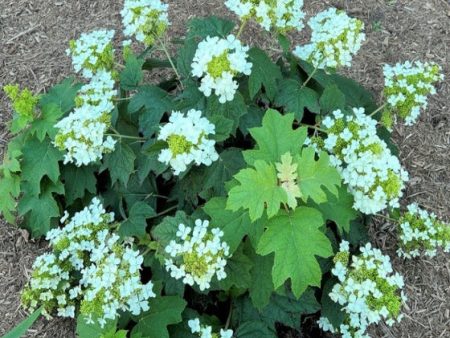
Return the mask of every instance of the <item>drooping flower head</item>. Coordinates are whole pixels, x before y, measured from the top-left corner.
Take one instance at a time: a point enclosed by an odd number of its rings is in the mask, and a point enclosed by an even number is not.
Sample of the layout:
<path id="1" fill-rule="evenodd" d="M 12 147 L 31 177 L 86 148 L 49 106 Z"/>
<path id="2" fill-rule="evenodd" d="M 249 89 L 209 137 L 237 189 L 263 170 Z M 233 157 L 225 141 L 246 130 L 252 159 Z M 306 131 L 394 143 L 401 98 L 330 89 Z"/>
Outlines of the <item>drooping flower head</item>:
<path id="1" fill-rule="evenodd" d="M 215 149 L 215 141 L 208 138 L 208 135 L 214 135 L 215 131 L 215 126 L 204 117 L 201 116 L 201 111 L 197 111 L 192 109 L 185 114 L 178 112 L 172 112 L 168 123 L 161 127 L 158 139 L 167 142 L 168 148 L 162 150 L 157 159 L 161 162 L 170 165 L 174 171 L 174 174 L 177 175 L 186 170 L 188 165 L 192 163 L 198 166 L 202 164 L 208 166 L 218 159 L 218 155 Z"/>
<path id="2" fill-rule="evenodd" d="M 200 337 L 203 338 L 232 338 L 233 334 L 233 330 L 228 329 L 220 329 L 220 332 L 218 333 L 213 332 L 213 330 L 212 326 L 206 325 L 201 324 L 199 318 L 195 318 L 188 321 L 188 325 L 191 330 L 191 333 L 196 334 Z"/>
<path id="3" fill-rule="evenodd" d="M 201 79 L 201 85 L 199 89 L 208 97 L 214 92 L 219 98 L 219 103 L 224 103 L 228 101 L 232 101 L 238 87 L 238 82 L 233 78 L 241 74 L 250 75 L 252 64 L 247 61 L 249 48 L 242 45 L 240 41 L 233 35 L 229 35 L 226 39 L 215 37 L 208 37 L 199 44 L 192 63 L 192 75 Z"/>
<path id="4" fill-rule="evenodd" d="M 116 141 L 109 136 L 105 138 L 104 135 L 111 125 L 111 112 L 114 108 L 113 97 L 118 94 L 114 87 L 115 84 L 111 74 L 106 71 L 100 71 L 92 78 L 90 83 L 83 86 L 80 90 L 76 99 L 75 99 L 77 106 L 72 113 L 58 122 L 55 126 L 58 130 L 54 143 L 60 150 L 66 151 L 64 158 L 64 163 L 74 163 L 78 166 L 87 165 L 101 159 L 105 153 L 113 152 Z"/>
<path id="5" fill-rule="evenodd" d="M 124 35 L 128 37 L 134 36 L 137 40 L 148 46 L 154 45 L 156 39 L 162 36 L 165 32 L 170 24 L 168 18 L 168 5 L 163 3 L 159 0 L 124 0 L 124 7 L 121 12 L 123 25 L 125 26 Z"/>
<path id="6" fill-rule="evenodd" d="M 14 133 L 17 133 L 28 125 L 28 123 L 31 123 L 35 117 L 35 108 L 39 100 L 39 95 L 35 95 L 27 88 L 20 90 L 19 85 L 14 85 L 11 84 L 4 86 L 3 90 L 11 101 L 14 112 L 10 130 Z"/>
<path id="7" fill-rule="evenodd" d="M 221 240 L 223 233 L 220 229 L 216 228 L 208 231 L 209 222 L 196 219 L 194 228 L 180 224 L 176 234 L 177 239 L 172 241 L 166 246 L 165 250 L 169 257 L 165 262 L 166 269 L 169 271 L 172 277 L 178 279 L 183 279 L 183 283 L 190 285 L 197 284 L 201 290 L 209 289 L 212 278 L 216 276 L 219 281 L 226 277 L 225 268 L 229 254 L 229 247 L 227 243 Z"/>
<path id="8" fill-rule="evenodd" d="M 89 33 L 83 33 L 78 40 L 70 40 L 70 48 L 66 50 L 67 55 L 72 57 L 72 62 L 76 73 L 81 72 L 85 78 L 91 78 L 100 70 L 112 71 L 114 67 L 114 50 L 112 44 L 112 40 L 115 34 L 114 30 L 99 30 Z"/>
<path id="9" fill-rule="evenodd" d="M 420 256 L 423 252 L 427 257 L 432 257 L 436 256 L 438 248 L 442 248 L 444 252 L 450 252 L 450 225 L 440 221 L 435 214 L 419 208 L 417 204 L 411 204 L 407 206 L 407 211 L 402 216 L 399 221 L 397 230 L 398 234 L 399 246 L 397 252 L 400 257 L 411 258 Z"/>
<path id="10" fill-rule="evenodd" d="M 333 112 L 333 117 L 328 116 L 322 122 L 327 132 L 327 137 L 324 142 L 325 149 L 331 153 L 330 159 L 332 164 L 337 168 L 355 199 L 354 208 L 366 214 L 374 214 L 388 207 L 397 208 L 402 195 L 402 191 L 408 178 L 407 172 L 402 168 L 398 158 L 392 155 L 385 142 L 378 137 L 376 127 L 377 122 L 365 114 L 363 108 L 353 108 L 353 114 L 344 115 L 340 110 Z"/>
<path id="11" fill-rule="evenodd" d="M 383 69 L 385 81 L 384 95 L 387 101 L 387 106 L 386 111 L 395 114 L 405 121 L 405 125 L 411 125 L 416 122 L 420 114 L 421 109 L 426 109 L 427 105 L 427 96 L 436 94 L 436 90 L 434 84 L 438 81 L 444 79 L 440 66 L 434 63 L 428 63 L 416 62 L 412 63 L 408 61 L 402 64 L 398 63 L 395 66 L 385 65 Z"/>
<path id="12" fill-rule="evenodd" d="M 262 26 L 265 30 L 269 31 L 272 29 L 283 33 L 294 29 L 299 31 L 303 29 L 304 25 L 303 26 L 304 13 L 302 9 L 303 5 L 303 0 L 227 0 L 225 3 L 226 7 L 240 17 L 244 21 L 252 18 Z"/>
<path id="13" fill-rule="evenodd" d="M 47 316 L 56 315 L 62 317 L 75 317 L 75 311 L 79 310 L 89 324 L 96 322 L 103 327 L 107 320 L 117 319 L 121 311 L 130 311 L 134 316 L 149 309 L 148 299 L 155 296 L 152 283 L 143 284 L 140 280 L 140 270 L 143 259 L 139 252 L 134 250 L 128 245 L 120 241 L 118 236 L 110 232 L 111 224 L 114 220 L 114 215 L 106 212 L 99 200 L 95 197 L 89 206 L 77 213 L 68 221 L 68 212 L 61 221 L 66 227 L 54 229 L 48 232 L 47 237 L 54 251 L 37 258 L 33 266 L 34 270 L 29 284 L 24 290 L 22 296 L 22 304 L 31 310 L 43 305 L 43 314 Z"/>
<path id="14" fill-rule="evenodd" d="M 297 46 L 294 53 L 297 57 L 308 62 L 318 69 L 325 69 L 329 68 L 334 69 L 345 66 L 350 66 L 352 58 L 359 50 L 363 41 L 365 40 L 365 34 L 362 32 L 364 28 L 363 22 L 357 19 L 349 17 L 344 11 L 340 11 L 335 8 L 331 8 L 318 14 L 307 22 L 312 31 L 311 42 L 303 46 Z"/>
<path id="15" fill-rule="evenodd" d="M 360 248 L 361 254 L 357 256 L 352 256 L 351 265 L 349 261 L 350 254 L 348 242 L 342 241 L 340 250 L 334 259 L 335 266 L 331 273 L 338 278 L 339 282 L 335 284 L 329 296 L 331 300 L 341 305 L 345 314 L 343 323 L 338 327 L 334 327 L 327 317 L 323 317 L 317 322 L 324 331 L 339 333 L 344 337 L 368 337 L 365 333 L 369 325 L 379 323 L 382 319 L 390 326 L 402 319 L 401 309 L 402 303 L 406 302 L 406 297 L 403 292 L 404 282 L 402 276 L 393 271 L 389 256 L 383 255 L 379 249 L 372 248 L 370 243 Z"/>

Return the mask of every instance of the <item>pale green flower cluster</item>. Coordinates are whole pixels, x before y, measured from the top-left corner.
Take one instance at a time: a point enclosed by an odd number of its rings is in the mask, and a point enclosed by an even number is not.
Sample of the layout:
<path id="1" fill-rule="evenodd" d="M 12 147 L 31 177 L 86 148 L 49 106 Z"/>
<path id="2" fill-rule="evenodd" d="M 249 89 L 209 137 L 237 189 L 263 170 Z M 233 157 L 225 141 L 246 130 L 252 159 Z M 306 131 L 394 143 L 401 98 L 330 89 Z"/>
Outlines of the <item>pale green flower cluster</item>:
<path id="1" fill-rule="evenodd" d="M 166 270 L 170 272 L 171 276 L 176 279 L 182 279 L 183 283 L 193 286 L 196 283 L 201 290 L 209 289 L 211 280 L 215 275 L 219 281 L 227 277 L 224 267 L 225 268 L 229 255 L 229 245 L 220 239 L 224 234 L 220 229 L 216 228 L 208 230 L 209 222 L 196 219 L 194 228 L 180 224 L 176 235 L 178 240 L 173 240 L 166 246 L 165 251 L 169 256 L 165 262 Z"/>
<path id="2" fill-rule="evenodd" d="M 376 324 L 383 320 L 390 326 L 402 319 L 401 309 L 402 303 L 406 302 L 406 297 L 402 290 L 404 286 L 403 277 L 393 271 L 389 256 L 383 255 L 379 249 L 373 248 L 370 243 L 360 248 L 361 254 L 352 256 L 350 264 L 349 242 L 343 241 L 340 246 L 340 250 L 334 258 L 335 265 L 331 273 L 338 278 L 339 282 L 335 284 L 329 296 L 331 300 L 342 306 L 342 310 L 345 314 L 343 323 L 338 327 L 334 327 L 326 316 L 321 318 L 318 323 L 323 330 L 341 334 L 343 338 L 369 338 L 365 331 L 372 324 Z"/>
<path id="3" fill-rule="evenodd" d="M 252 18 L 262 26 L 265 30 L 269 31 L 272 29 L 283 33 L 294 29 L 299 31 L 303 29 L 303 20 L 305 15 L 302 8 L 303 6 L 303 0 L 225 0 L 225 6 L 241 18 L 241 20 L 247 20 Z"/>
<path id="4" fill-rule="evenodd" d="M 72 57 L 72 62 L 76 73 L 81 72 L 83 77 L 87 78 L 91 78 L 100 70 L 112 71 L 114 67 L 114 51 L 112 41 L 115 33 L 114 30 L 98 30 L 90 33 L 83 33 L 78 40 L 71 40 L 69 49 L 66 50 L 67 55 Z"/>
<path id="5" fill-rule="evenodd" d="M 308 24 L 312 31 L 311 42 L 305 45 L 296 47 L 294 54 L 301 59 L 309 62 L 316 68 L 321 69 L 325 69 L 329 68 L 334 69 L 345 66 L 349 67 L 353 56 L 358 52 L 365 38 L 365 34 L 363 32 L 364 26 L 363 22 L 357 19 L 349 17 L 344 11 L 340 11 L 335 8 L 331 8 L 319 13 L 314 17 L 309 20 Z"/>
<path id="6" fill-rule="evenodd" d="M 393 208 L 399 207 L 399 201 L 409 175 L 402 167 L 397 157 L 392 154 L 387 145 L 377 134 L 376 126 L 378 122 L 365 114 L 363 108 L 353 108 L 353 114 L 344 115 L 340 110 L 334 111 L 332 116 L 327 116 L 322 122 L 327 132 L 327 137 L 324 142 L 325 149 L 332 154 L 330 158 L 331 162 L 339 171 L 344 181 L 348 186 L 355 199 L 354 208 L 366 214 L 374 214 L 388 207 Z"/>
<path id="7" fill-rule="evenodd" d="M 423 252 L 426 256 L 431 257 L 436 256 L 438 248 L 442 248 L 444 252 L 450 252 L 450 225 L 442 222 L 438 219 L 434 213 L 430 213 L 423 209 L 419 208 L 417 204 L 409 204 L 406 211 L 399 220 L 397 231 L 398 231 L 399 247 L 397 252 L 400 257 L 410 258 L 417 257 Z"/>
<path id="8" fill-rule="evenodd" d="M 159 0 L 124 0 L 124 6 L 121 12 L 123 25 L 124 25 L 124 35 L 130 37 L 134 36 L 139 41 L 148 46 L 154 45 L 156 39 L 160 38 L 165 32 L 170 24 L 168 18 L 168 5 L 163 3 Z"/>
<path id="9" fill-rule="evenodd" d="M 11 127 L 11 132 L 16 133 L 24 128 L 31 122 L 32 122 L 35 116 L 35 108 L 39 100 L 39 96 L 35 95 L 27 88 L 20 90 L 19 85 L 14 85 L 10 84 L 3 87 L 4 91 L 10 100 L 11 100 L 13 109 L 15 114 Z"/>
<path id="10" fill-rule="evenodd" d="M 383 69 L 384 73 L 385 81 L 384 95 L 387 101 L 387 106 L 384 115 L 384 120 L 392 120 L 389 115 L 394 114 L 405 121 L 406 125 L 411 125 L 416 122 L 420 114 L 421 109 L 426 109 L 427 105 L 427 96 L 436 94 L 436 90 L 434 85 L 438 80 L 443 80 L 444 76 L 441 72 L 441 67 L 434 63 L 410 62 L 408 61 L 402 64 L 399 63 L 394 66 L 385 65 Z M 390 128 L 389 123 L 386 127 Z"/>
<path id="11" fill-rule="evenodd" d="M 122 243 L 117 235 L 111 233 L 111 226 L 115 216 L 111 213 L 107 213 L 98 199 L 94 198 L 89 206 L 77 213 L 67 223 L 68 213 L 60 221 L 66 225 L 62 228 L 57 228 L 47 232 L 47 237 L 54 251 L 38 257 L 33 265 L 34 270 L 28 286 L 22 292 L 22 302 L 24 306 L 32 311 L 41 305 L 45 316 L 75 317 L 75 312 L 79 310 L 88 323 L 98 322 L 103 328 L 107 320 L 113 320 L 118 317 L 120 311 L 130 311 L 134 316 L 149 309 L 148 299 L 155 296 L 152 283 L 142 284 L 140 280 L 140 270 L 143 259 L 139 252 L 132 249 L 129 245 Z"/>

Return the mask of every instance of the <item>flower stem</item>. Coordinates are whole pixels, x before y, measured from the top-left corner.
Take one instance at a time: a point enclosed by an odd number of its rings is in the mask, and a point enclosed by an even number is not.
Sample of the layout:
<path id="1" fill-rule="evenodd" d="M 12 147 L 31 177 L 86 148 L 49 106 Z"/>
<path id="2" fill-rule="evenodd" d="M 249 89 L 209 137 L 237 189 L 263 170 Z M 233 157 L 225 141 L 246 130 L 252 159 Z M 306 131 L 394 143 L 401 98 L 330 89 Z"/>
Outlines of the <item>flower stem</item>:
<path id="1" fill-rule="evenodd" d="M 182 89 L 184 89 L 184 87 L 181 81 L 181 77 L 177 70 L 173 61 L 167 49 L 165 44 L 162 40 L 158 38 L 158 40 L 161 46 L 162 50 L 166 55 L 171 65 L 171 66 L 175 73 Z"/>
<path id="2" fill-rule="evenodd" d="M 239 38 L 247 24 L 248 20 L 249 19 L 244 19 L 246 20 L 243 20 L 240 27 L 238 32 L 236 36 L 236 39 L 240 39 Z"/>
<path id="3" fill-rule="evenodd" d="M 230 324 L 231 320 L 232 313 L 233 309 L 233 305 L 232 300 L 230 300 L 230 304 L 229 311 L 226 322 L 224 329 L 227 330 Z"/>
<path id="4" fill-rule="evenodd" d="M 384 109 L 385 108 L 387 104 L 386 103 L 384 104 L 378 108 L 368 116 L 372 117 L 380 111 Z"/>
<path id="5" fill-rule="evenodd" d="M 116 137 L 126 139 L 131 139 L 135 140 L 146 141 L 146 139 L 142 137 L 131 136 L 127 135 L 123 135 L 118 132 L 115 128 L 111 127 L 110 128 L 112 132 L 113 130 L 113 134 L 106 134 L 104 135 L 109 136 Z"/>
<path id="6" fill-rule="evenodd" d="M 398 223 L 398 220 L 392 218 L 381 214 L 375 214 L 374 216 L 382 218 L 395 223 Z"/>
<path id="7" fill-rule="evenodd" d="M 329 133 L 327 131 L 316 126 L 311 125 L 303 123 L 299 123 L 300 126 L 304 126 L 309 128 L 312 129 L 325 133 Z"/>
<path id="8" fill-rule="evenodd" d="M 313 71 L 302 85 L 301 88 L 302 89 L 308 84 L 313 77 L 317 71 L 318 69 L 318 67 L 315 67 Z"/>
<path id="9" fill-rule="evenodd" d="M 179 207 L 176 205 L 174 206 L 173 206 L 167 209 L 162 211 L 151 217 L 149 218 L 156 218 L 158 217 L 166 214 L 173 210 L 177 209 Z"/>

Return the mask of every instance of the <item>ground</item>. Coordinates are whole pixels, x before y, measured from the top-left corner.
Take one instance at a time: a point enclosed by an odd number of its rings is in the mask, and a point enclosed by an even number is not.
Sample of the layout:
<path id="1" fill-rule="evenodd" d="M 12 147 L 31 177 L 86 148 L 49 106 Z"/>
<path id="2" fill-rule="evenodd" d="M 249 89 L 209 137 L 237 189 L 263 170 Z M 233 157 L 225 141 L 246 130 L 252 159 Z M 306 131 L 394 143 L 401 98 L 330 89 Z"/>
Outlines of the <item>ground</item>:
<path id="1" fill-rule="evenodd" d="M 438 86 L 438 94 L 431 99 L 429 107 L 414 127 L 405 127 L 400 124 L 395 130 L 395 139 L 400 149 L 400 159 L 410 174 L 411 179 L 404 198 L 404 205 L 414 200 L 447 220 L 450 220 L 449 202 L 450 198 L 450 80 L 450 2 L 446 0 L 385 0 L 311 1 L 305 0 L 305 9 L 309 16 L 326 7 L 333 6 L 344 9 L 351 15 L 362 19 L 366 25 L 367 41 L 355 60 L 352 68 L 345 72 L 369 88 L 378 96 L 382 87 L 382 64 L 408 60 L 432 60 L 443 66 L 446 80 Z M 75 38 L 81 33 L 96 28 L 113 28 L 120 32 L 120 15 L 121 1 L 80 0 L 76 1 L 48 0 L 1 0 L 0 5 L 0 87 L 7 83 L 16 82 L 31 88 L 36 92 L 44 91 L 71 73 L 70 61 L 64 52 L 70 39 Z M 409 298 L 405 311 L 406 316 L 402 323 L 392 328 L 382 325 L 372 330 L 372 337 L 450 337 L 450 260 L 443 254 L 436 258 L 405 261 L 395 258 L 395 233 L 392 225 L 377 221 L 370 227 L 371 242 L 393 257 L 394 267 L 405 276 L 407 293 Z M 13 226 L 2 224 L 0 230 L 0 335 L 4 334 L 27 315 L 20 307 L 20 291 L 28 279 L 34 258 L 46 250 L 46 245 L 43 241 L 34 242 L 29 240 L 27 234 Z M 222 0 L 171 0 L 172 37 L 183 33 L 186 21 L 191 17 L 215 14 L 232 16 L 224 8 Z M 40 320 L 29 332 L 28 337 L 74 337 L 74 330 L 72 321 L 56 320 L 50 321 Z M 8 139 L 5 124 L 10 115 L 10 108 L 4 96 L 0 93 L 0 141 L 2 149 Z M 247 43 L 274 46 L 265 35 L 258 34 L 254 26 L 242 36 Z M 306 34 L 295 37 L 296 44 L 306 41 Z"/>

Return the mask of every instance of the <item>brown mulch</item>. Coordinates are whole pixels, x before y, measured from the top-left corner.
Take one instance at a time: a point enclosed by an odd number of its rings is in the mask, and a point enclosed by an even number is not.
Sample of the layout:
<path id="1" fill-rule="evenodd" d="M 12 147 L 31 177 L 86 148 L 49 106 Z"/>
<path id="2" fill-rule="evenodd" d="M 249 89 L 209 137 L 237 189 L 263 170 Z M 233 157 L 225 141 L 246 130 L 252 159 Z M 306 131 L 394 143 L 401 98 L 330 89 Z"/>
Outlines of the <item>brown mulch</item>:
<path id="1" fill-rule="evenodd" d="M 414 127 L 397 126 L 395 130 L 395 140 L 399 147 L 401 161 L 410 173 L 410 182 L 404 198 L 404 204 L 415 201 L 447 220 L 450 220 L 450 83 L 450 0 L 388 0 L 306 1 L 305 8 L 309 15 L 330 6 L 345 9 L 350 15 L 363 19 L 366 25 L 367 41 L 354 61 L 353 67 L 345 72 L 378 94 L 383 88 L 381 64 L 409 60 L 432 60 L 443 66 L 446 79 L 439 86 L 437 95 L 431 98 L 429 107 Z M 121 1 L 80 0 L 76 1 L 50 0 L 0 0 L 0 87 L 7 83 L 15 82 L 31 88 L 36 92 L 45 90 L 71 73 L 70 61 L 64 52 L 69 40 L 76 37 L 82 32 L 98 28 L 112 28 L 121 31 L 119 11 L 122 5 Z M 395 268 L 405 276 L 409 300 L 405 310 L 406 316 L 402 323 L 391 328 L 381 325 L 371 331 L 372 337 L 450 337 L 450 261 L 447 256 L 440 255 L 436 258 L 405 261 L 395 258 L 395 233 L 392 225 L 376 222 L 371 228 L 371 241 L 393 257 Z M 34 258 L 46 250 L 45 243 L 29 241 L 25 233 L 12 226 L 1 224 L 0 232 L 0 335 L 4 334 L 27 315 L 20 307 L 20 290 L 28 279 Z M 186 20 L 194 16 L 223 15 L 232 16 L 225 10 L 221 0 L 171 0 L 172 35 L 182 35 Z M 29 337 L 74 337 L 74 327 L 71 321 L 56 319 L 52 321 L 40 320 L 29 332 Z M 10 107 L 0 91 L 0 143 L 2 148 L 8 138 L 4 125 L 8 119 Z M 243 36 L 247 43 L 268 46 L 276 46 L 253 25 Z M 296 42 L 304 41 L 306 35 L 296 36 Z"/>

